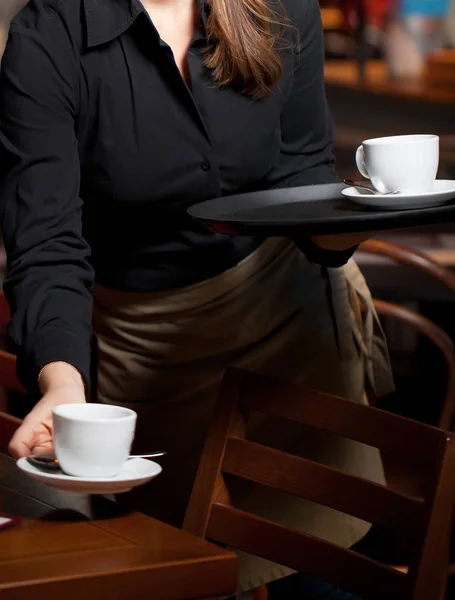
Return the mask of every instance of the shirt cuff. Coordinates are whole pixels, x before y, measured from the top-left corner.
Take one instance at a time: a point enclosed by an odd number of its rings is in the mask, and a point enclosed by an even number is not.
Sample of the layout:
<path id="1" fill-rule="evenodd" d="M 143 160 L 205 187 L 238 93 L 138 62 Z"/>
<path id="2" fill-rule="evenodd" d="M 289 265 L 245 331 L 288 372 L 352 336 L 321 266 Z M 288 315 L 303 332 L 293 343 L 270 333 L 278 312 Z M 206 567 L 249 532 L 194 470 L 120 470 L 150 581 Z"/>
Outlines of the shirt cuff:
<path id="1" fill-rule="evenodd" d="M 56 331 L 46 333 L 45 337 L 41 334 L 39 343 L 34 342 L 29 345 L 34 350 L 28 353 L 26 349 L 19 351 L 17 359 L 17 370 L 18 378 L 33 398 L 39 398 L 41 395 L 38 383 L 38 377 L 39 373 L 44 366 L 53 362 L 65 362 L 71 365 L 78 370 L 82 377 L 86 390 L 89 390 L 91 381 L 90 372 L 90 345 L 88 340 L 86 344 L 79 338 L 75 336 L 63 336 Z"/>
<path id="2" fill-rule="evenodd" d="M 321 248 L 314 243 L 308 235 L 298 240 L 294 240 L 297 246 L 305 255 L 308 261 L 329 268 L 339 268 L 343 266 L 352 258 L 358 247 L 357 245 L 342 251 L 338 251 Z"/>

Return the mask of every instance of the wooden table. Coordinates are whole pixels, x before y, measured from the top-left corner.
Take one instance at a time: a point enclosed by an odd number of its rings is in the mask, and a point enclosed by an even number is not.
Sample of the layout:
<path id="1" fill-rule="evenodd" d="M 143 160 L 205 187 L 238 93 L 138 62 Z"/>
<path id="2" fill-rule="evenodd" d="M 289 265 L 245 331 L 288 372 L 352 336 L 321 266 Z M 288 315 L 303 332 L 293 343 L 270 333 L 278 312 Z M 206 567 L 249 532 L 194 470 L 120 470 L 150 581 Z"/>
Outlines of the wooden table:
<path id="1" fill-rule="evenodd" d="M 20 524 L 0 532 L 0 600 L 98 600 L 104 597 L 113 600 L 192 600 L 234 594 L 236 586 L 236 559 L 235 555 L 205 541 L 139 513 L 125 513 L 113 502 L 101 497 L 70 494 L 56 491 L 30 479 L 20 472 L 11 458 L 0 453 L 0 512 L 22 516 L 24 520 Z"/>

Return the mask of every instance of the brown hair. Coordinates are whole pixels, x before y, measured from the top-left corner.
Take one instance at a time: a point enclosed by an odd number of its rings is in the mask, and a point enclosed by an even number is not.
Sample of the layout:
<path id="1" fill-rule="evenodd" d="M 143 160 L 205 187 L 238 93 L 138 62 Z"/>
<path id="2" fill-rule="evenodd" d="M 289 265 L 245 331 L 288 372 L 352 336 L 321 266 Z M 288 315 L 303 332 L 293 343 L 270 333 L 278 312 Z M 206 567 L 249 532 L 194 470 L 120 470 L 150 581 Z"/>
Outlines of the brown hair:
<path id="1" fill-rule="evenodd" d="M 280 79 L 282 72 L 282 63 L 277 44 L 281 38 L 284 24 L 284 12 L 280 14 L 281 4 L 277 2 L 278 12 L 272 8 L 270 0 L 208 0 L 210 13 L 207 24 L 207 33 L 209 45 L 204 64 L 212 71 L 212 75 L 217 85 L 222 86 L 232 85 L 256 99 L 266 96 Z"/>

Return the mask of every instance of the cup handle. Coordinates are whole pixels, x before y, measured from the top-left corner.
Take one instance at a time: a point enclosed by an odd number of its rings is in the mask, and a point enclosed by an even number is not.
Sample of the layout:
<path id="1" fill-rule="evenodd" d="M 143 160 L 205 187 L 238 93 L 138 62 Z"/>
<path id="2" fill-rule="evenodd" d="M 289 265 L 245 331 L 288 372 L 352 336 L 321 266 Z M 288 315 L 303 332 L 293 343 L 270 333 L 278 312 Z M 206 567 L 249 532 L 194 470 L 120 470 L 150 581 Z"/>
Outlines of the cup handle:
<path id="1" fill-rule="evenodd" d="M 359 146 L 356 152 L 356 156 L 355 158 L 357 167 L 362 176 L 367 179 L 371 179 L 370 178 L 367 168 L 365 164 L 365 159 L 363 145 Z"/>

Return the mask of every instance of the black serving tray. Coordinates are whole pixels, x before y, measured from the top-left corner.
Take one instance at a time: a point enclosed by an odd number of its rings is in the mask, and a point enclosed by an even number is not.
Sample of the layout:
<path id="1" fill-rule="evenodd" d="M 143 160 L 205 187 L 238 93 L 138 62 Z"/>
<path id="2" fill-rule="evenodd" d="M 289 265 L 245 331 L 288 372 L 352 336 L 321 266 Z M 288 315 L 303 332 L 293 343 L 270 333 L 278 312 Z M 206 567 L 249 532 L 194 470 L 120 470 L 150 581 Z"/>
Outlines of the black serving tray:
<path id="1" fill-rule="evenodd" d="M 340 183 L 336 183 L 256 192 L 218 198 L 200 203 L 191 207 L 187 212 L 207 227 L 220 233 L 243 235 L 285 236 L 293 238 L 302 234 L 337 234 L 370 232 L 413 227 L 455 221 L 455 192 L 453 199 L 440 206 L 393 211 L 361 206 L 345 198 L 340 192 L 347 186 Z"/>

